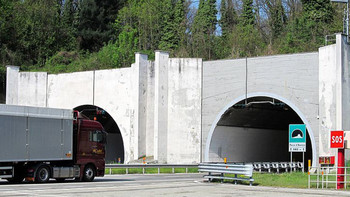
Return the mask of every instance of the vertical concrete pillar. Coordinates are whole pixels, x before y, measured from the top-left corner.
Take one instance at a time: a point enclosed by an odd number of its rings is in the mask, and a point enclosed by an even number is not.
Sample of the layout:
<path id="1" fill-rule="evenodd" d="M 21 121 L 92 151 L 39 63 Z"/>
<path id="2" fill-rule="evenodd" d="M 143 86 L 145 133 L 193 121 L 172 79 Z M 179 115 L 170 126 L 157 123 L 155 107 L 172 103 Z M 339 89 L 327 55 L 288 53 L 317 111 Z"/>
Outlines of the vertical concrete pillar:
<path id="1" fill-rule="evenodd" d="M 135 56 L 135 62 L 134 66 L 135 69 L 133 74 L 135 76 L 132 83 L 135 84 L 134 89 L 133 104 L 134 102 L 134 126 L 133 124 L 134 132 L 134 136 L 133 140 L 134 146 L 134 161 L 143 156 L 146 155 L 146 117 L 147 95 L 147 71 L 148 59 L 147 55 L 136 53 Z"/>
<path id="2" fill-rule="evenodd" d="M 17 66 L 7 66 L 7 70 L 6 85 L 6 104 L 17 105 L 18 103 L 18 81 L 19 67 Z"/>
<path id="3" fill-rule="evenodd" d="M 154 159 L 161 163 L 167 163 L 167 143 L 168 121 L 168 70 L 169 54 L 165 52 L 157 51 L 155 53 L 155 100 L 154 105 L 155 103 L 154 114 Z"/>
<path id="4" fill-rule="evenodd" d="M 336 44 L 323 47 L 319 49 L 319 111 L 320 125 L 319 130 L 320 134 L 319 149 L 320 147 L 319 156 L 336 156 L 336 150 L 330 148 L 330 130 L 350 130 L 350 83 L 349 60 L 349 46 L 346 40 L 346 36 L 341 34 L 336 34 Z"/>
<path id="5" fill-rule="evenodd" d="M 155 101 L 154 96 L 155 83 L 154 68 L 154 62 L 150 61 L 147 68 L 147 108 L 146 137 L 146 156 L 154 156 L 154 106 Z"/>

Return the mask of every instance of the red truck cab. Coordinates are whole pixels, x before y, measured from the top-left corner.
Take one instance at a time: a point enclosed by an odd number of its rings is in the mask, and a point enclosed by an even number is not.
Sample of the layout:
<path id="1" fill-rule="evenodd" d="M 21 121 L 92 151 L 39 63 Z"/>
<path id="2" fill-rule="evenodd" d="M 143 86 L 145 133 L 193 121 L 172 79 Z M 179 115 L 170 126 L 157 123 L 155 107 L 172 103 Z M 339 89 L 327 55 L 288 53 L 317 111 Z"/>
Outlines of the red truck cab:
<path id="1" fill-rule="evenodd" d="M 77 112 L 76 127 L 77 127 L 76 132 L 76 141 L 75 148 L 76 152 L 74 156 L 75 164 L 80 166 L 80 180 L 87 181 L 92 181 L 95 176 L 104 176 L 105 170 L 105 150 L 106 136 L 107 134 L 104 130 L 103 126 L 99 122 L 91 120 L 79 113 Z"/>

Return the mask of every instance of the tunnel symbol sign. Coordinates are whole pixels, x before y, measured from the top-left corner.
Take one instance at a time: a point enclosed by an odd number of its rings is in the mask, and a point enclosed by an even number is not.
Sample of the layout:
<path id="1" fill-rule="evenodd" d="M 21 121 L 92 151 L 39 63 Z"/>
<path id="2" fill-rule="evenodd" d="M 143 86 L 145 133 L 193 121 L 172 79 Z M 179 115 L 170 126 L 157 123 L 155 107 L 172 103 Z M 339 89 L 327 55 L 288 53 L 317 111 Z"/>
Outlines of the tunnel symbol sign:
<path id="1" fill-rule="evenodd" d="M 289 127 L 289 152 L 305 152 L 306 150 L 306 125 L 302 124 L 290 124 Z"/>

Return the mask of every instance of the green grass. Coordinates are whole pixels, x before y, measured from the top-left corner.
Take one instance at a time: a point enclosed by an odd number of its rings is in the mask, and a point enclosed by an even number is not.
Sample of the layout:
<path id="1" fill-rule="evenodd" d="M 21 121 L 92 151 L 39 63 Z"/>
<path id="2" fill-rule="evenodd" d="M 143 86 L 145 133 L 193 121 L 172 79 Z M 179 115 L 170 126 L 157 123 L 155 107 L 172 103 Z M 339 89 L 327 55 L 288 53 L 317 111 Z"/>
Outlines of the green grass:
<path id="1" fill-rule="evenodd" d="M 143 173 L 143 169 L 141 168 L 129 168 L 128 170 L 128 174 L 141 174 Z M 126 168 L 118 168 L 116 169 L 112 169 L 112 174 L 126 174 Z M 145 174 L 157 174 L 158 172 L 158 168 L 145 168 Z M 173 173 L 172 168 L 160 168 L 160 173 Z M 174 173 L 186 173 L 186 168 L 175 168 L 174 171 Z M 198 173 L 198 168 L 188 168 L 188 173 Z M 110 169 L 108 168 L 105 169 L 105 174 L 110 174 Z"/>
<path id="2" fill-rule="evenodd" d="M 262 174 L 258 173 L 254 173 L 253 177 L 255 181 L 253 182 L 256 184 L 260 186 L 272 186 L 277 187 L 298 188 L 307 188 L 308 186 L 308 177 L 307 173 L 298 172 L 294 172 L 292 173 L 288 173 L 274 174 L 266 173 Z"/>
<path id="3" fill-rule="evenodd" d="M 289 188 L 307 188 L 308 186 L 308 177 L 307 173 L 298 172 L 294 172 L 292 173 L 282 173 L 278 174 L 272 173 L 255 173 L 253 174 L 253 178 L 254 180 L 253 185 L 264 186 L 282 187 Z M 239 184 L 249 185 L 249 181 L 238 181 Z M 232 180 L 226 180 L 223 182 L 235 182 Z M 226 176 L 234 177 L 234 175 L 228 175 Z"/>

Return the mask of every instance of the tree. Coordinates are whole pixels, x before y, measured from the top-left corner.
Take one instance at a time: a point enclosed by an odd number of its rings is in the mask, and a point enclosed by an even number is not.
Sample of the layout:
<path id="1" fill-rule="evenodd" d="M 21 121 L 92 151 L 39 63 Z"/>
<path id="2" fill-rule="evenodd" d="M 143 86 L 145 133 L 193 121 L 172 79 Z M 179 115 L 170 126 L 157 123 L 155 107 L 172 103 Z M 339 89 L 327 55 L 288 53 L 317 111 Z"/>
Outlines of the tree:
<path id="1" fill-rule="evenodd" d="M 243 8 L 242 13 L 240 17 L 240 24 L 242 24 L 244 26 L 250 25 L 254 25 L 255 23 L 255 17 L 253 7 L 253 0 L 243 0 Z"/>
<path id="2" fill-rule="evenodd" d="M 116 53 L 116 58 L 117 66 L 120 67 L 127 67 L 131 65 L 131 64 L 134 60 L 135 52 L 137 52 L 138 41 L 137 34 L 137 30 L 127 25 L 125 25 L 121 33 L 119 34 L 118 39 L 116 45 L 117 46 Z"/>
<path id="3" fill-rule="evenodd" d="M 175 2 L 171 1 L 173 0 L 170 0 L 166 1 L 166 7 L 168 11 L 169 12 L 165 12 L 163 24 L 164 23 L 163 31 L 161 39 L 159 46 L 160 49 L 169 51 L 169 52 L 173 53 L 177 53 L 177 51 L 180 47 L 184 47 L 186 44 L 186 17 L 185 4 L 185 0 L 178 0 Z"/>
<path id="4" fill-rule="evenodd" d="M 201 57 L 205 59 L 213 59 L 212 49 L 214 45 L 214 40 L 217 21 L 216 15 L 217 13 L 216 4 L 216 0 L 200 0 L 199 7 L 192 26 L 192 54 L 196 57 Z"/>
<path id="5" fill-rule="evenodd" d="M 60 37 L 59 39 L 61 43 L 62 42 L 67 43 L 67 44 L 62 50 L 70 51 L 78 49 L 77 44 L 77 38 L 76 40 L 77 34 L 78 13 L 78 2 L 75 0 L 65 0 L 63 7 L 62 13 L 61 20 Z"/>
<path id="6" fill-rule="evenodd" d="M 333 25 L 334 10 L 330 2 L 326 0 L 301 0 L 303 8 L 302 11 L 301 16 L 296 18 L 288 24 L 287 28 L 286 39 L 284 39 L 279 48 L 281 53 L 291 53 L 299 51 L 313 51 L 318 49 L 318 47 L 322 46 L 324 42 L 324 36 L 334 32 L 329 32 Z"/>
<path id="7" fill-rule="evenodd" d="M 124 0 L 112 0 L 108 1 L 88 0 L 81 0 L 79 4 L 79 23 L 78 28 L 79 44 L 81 49 L 85 50 L 94 51 L 98 51 L 104 44 L 116 39 L 115 34 L 115 30 L 113 27 L 114 22 L 118 12 L 120 8 L 121 9 L 125 2 Z"/>
<path id="8" fill-rule="evenodd" d="M 17 41 L 15 51 L 23 55 L 23 60 L 22 64 L 32 65 L 35 64 L 43 65 L 48 58 L 58 51 L 67 43 L 58 42 L 58 37 L 60 36 L 59 29 L 61 28 L 60 23 L 60 16 L 61 8 L 58 1 L 54 0 L 27 0 L 25 1 L 19 1 L 14 10 L 14 22 L 15 33 L 13 37 Z"/>
<path id="9" fill-rule="evenodd" d="M 268 6 L 269 21 L 269 25 L 271 33 L 270 40 L 273 41 L 279 37 L 282 33 L 286 24 L 286 17 L 282 3 L 282 0 L 267 0 L 266 2 L 267 8 Z"/>
<path id="10" fill-rule="evenodd" d="M 220 12 L 221 16 L 219 23 L 221 27 L 222 35 L 224 37 L 234 29 L 235 25 L 237 25 L 238 21 L 238 17 L 232 1 L 233 0 L 221 0 Z"/>
<path id="11" fill-rule="evenodd" d="M 257 30 L 255 15 L 253 5 L 253 0 L 243 0 L 243 6 L 242 13 L 239 18 L 239 22 L 235 28 L 230 35 L 229 39 L 232 44 L 231 51 L 231 56 L 236 57 L 241 57 L 254 56 L 259 55 L 264 48 L 265 48 L 265 44 L 258 29 Z"/>
<path id="12" fill-rule="evenodd" d="M 168 10 L 169 11 L 165 13 L 164 18 L 163 25 L 164 23 L 163 29 L 163 33 L 161 37 L 161 40 L 159 44 L 159 48 L 162 50 L 173 51 L 178 47 L 178 39 L 176 35 L 177 34 L 176 27 L 177 29 L 174 18 L 175 18 L 174 13 L 175 15 L 174 9 L 172 9 L 174 6 L 174 2 L 171 0 L 166 0 L 165 3 L 166 10 Z"/>

